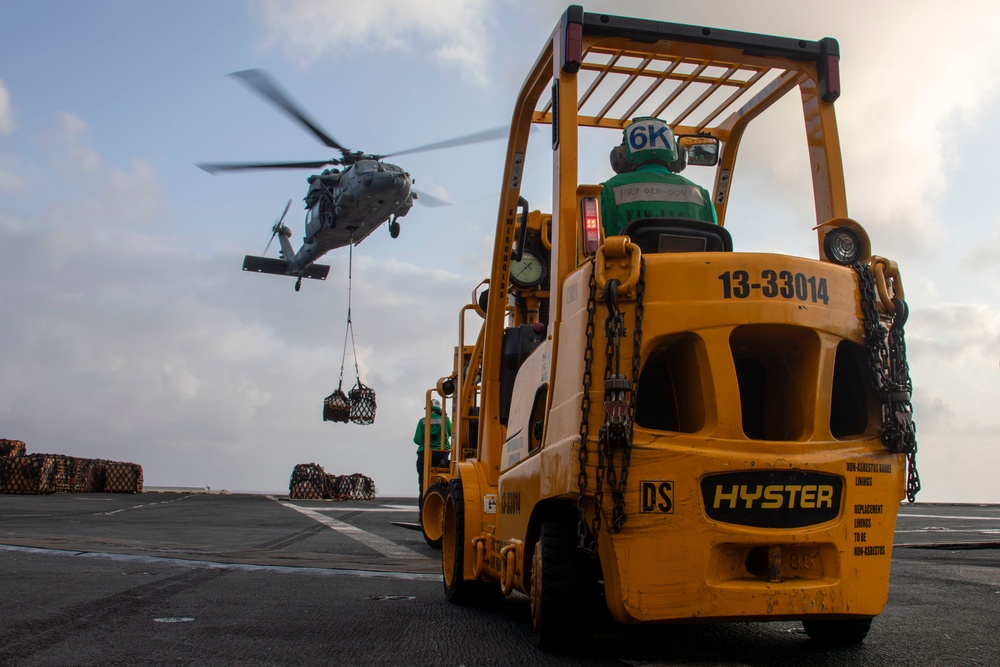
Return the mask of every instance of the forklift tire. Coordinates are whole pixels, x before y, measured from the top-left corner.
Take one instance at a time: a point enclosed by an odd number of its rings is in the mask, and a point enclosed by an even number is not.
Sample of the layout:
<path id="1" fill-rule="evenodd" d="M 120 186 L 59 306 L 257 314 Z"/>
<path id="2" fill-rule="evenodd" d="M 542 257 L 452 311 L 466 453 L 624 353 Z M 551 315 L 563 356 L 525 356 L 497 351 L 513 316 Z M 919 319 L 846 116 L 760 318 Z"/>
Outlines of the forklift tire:
<path id="1" fill-rule="evenodd" d="M 436 549 L 441 549 L 442 543 L 442 534 L 443 516 L 447 492 L 446 484 L 437 483 L 430 486 L 425 493 L 420 504 L 420 517 L 423 536 L 429 546 Z"/>
<path id="2" fill-rule="evenodd" d="M 468 580 L 464 578 L 464 551 L 469 546 L 466 542 L 464 531 L 464 500 L 461 479 L 454 479 L 448 483 L 442 523 L 442 572 L 446 599 L 452 603 L 464 606 L 480 606 L 495 603 L 504 598 L 498 582 L 488 581 Z"/>
<path id="3" fill-rule="evenodd" d="M 858 618 L 854 619 L 822 620 L 802 620 L 804 630 L 811 640 L 821 644 L 844 646 L 861 644 L 865 639 L 870 629 L 872 622 L 872 618 Z"/>
<path id="4" fill-rule="evenodd" d="M 589 638 L 593 620 L 598 610 L 598 586 L 594 571 L 594 562 L 577 549 L 578 540 L 575 526 L 561 522 L 544 522 L 541 527 L 540 536 L 535 546 L 531 567 L 530 604 L 533 628 L 538 635 L 542 649 L 565 650 Z"/>

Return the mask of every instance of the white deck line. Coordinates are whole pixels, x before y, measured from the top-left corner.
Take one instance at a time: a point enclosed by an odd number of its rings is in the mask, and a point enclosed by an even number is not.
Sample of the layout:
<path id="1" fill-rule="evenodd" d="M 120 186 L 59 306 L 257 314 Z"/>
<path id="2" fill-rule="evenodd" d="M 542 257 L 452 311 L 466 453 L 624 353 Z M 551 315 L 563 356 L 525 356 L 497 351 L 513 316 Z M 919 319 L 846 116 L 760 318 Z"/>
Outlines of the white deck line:
<path id="1" fill-rule="evenodd" d="M 359 542 L 385 556 L 390 558 L 413 559 L 423 559 L 427 561 L 427 557 L 397 543 L 354 526 L 327 516 L 318 511 L 308 508 L 301 507 L 292 503 L 283 501 L 271 496 L 265 497 L 307 516 L 320 523 Z"/>

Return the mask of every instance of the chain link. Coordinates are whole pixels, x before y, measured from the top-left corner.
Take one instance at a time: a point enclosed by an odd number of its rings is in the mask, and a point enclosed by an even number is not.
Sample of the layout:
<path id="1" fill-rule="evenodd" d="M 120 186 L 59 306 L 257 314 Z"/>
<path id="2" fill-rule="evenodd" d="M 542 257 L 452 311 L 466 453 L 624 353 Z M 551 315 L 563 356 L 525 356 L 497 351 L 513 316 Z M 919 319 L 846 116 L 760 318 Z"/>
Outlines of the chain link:
<path id="1" fill-rule="evenodd" d="M 881 439 L 887 450 L 892 454 L 905 453 L 907 460 L 908 473 L 906 485 L 906 499 L 912 503 L 921 487 L 916 464 L 917 445 L 911 404 L 912 386 L 906 354 L 904 327 L 908 314 L 908 307 L 902 299 L 892 298 L 894 308 L 892 324 L 888 332 L 881 322 L 877 307 L 877 294 L 874 276 L 868 263 L 856 262 L 852 268 L 858 276 L 865 335 L 865 344 L 870 372 L 870 382 L 881 400 L 882 423 Z"/>
<path id="2" fill-rule="evenodd" d="M 578 449 L 579 472 L 578 476 L 579 494 L 577 503 L 578 515 L 578 549 L 591 557 L 597 554 L 597 537 L 599 533 L 601 518 L 601 505 L 603 497 L 603 477 L 599 477 L 595 497 L 595 512 L 588 539 L 588 529 L 586 523 L 586 499 L 590 396 L 592 381 L 593 341 L 595 333 L 594 323 L 596 311 L 596 261 L 591 259 L 591 272 L 589 280 L 589 293 L 587 308 L 586 340 L 584 354 L 583 392 L 581 400 L 581 410 L 580 441 Z"/>
<path id="3" fill-rule="evenodd" d="M 599 432 L 599 466 L 605 468 L 613 501 L 611 529 L 617 533 L 625 521 L 620 479 L 614 461 L 616 450 L 628 450 L 628 428 L 626 423 L 629 400 L 626 396 L 627 379 L 621 373 L 621 337 L 626 334 L 624 318 L 617 301 L 617 292 L 620 282 L 616 279 L 610 279 L 605 286 L 605 302 L 608 312 L 605 322 L 605 333 L 606 337 L 604 385 L 605 420 Z"/>
<path id="4" fill-rule="evenodd" d="M 638 386 L 641 363 L 642 326 L 644 313 L 645 270 L 646 266 L 644 258 L 640 258 L 640 273 L 636 288 L 637 295 L 634 310 L 633 344 L 631 386 L 631 398 L 628 406 L 625 437 L 627 443 L 623 451 L 620 486 L 615 498 L 615 505 L 613 523 L 616 532 L 620 530 L 627 518 L 625 511 L 625 494 L 630 467 Z"/>

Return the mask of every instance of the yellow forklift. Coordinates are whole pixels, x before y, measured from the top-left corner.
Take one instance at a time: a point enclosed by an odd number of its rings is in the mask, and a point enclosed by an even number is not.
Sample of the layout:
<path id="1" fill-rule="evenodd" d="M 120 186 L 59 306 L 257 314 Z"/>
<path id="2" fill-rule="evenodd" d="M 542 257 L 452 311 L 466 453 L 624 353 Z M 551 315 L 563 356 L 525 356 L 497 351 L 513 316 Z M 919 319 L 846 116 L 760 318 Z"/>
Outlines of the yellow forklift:
<path id="1" fill-rule="evenodd" d="M 451 396 L 456 439 L 448 479 L 440 482 L 442 561 L 446 598 L 456 604 L 478 604 L 518 591 L 530 596 L 532 621 L 544 647 L 577 642 L 604 606 L 619 623 L 800 620 L 812 640 L 845 644 L 862 642 L 887 599 L 894 529 L 899 502 L 920 490 L 903 327 L 908 312 L 896 263 L 872 254 L 869 236 L 848 214 L 834 103 L 840 94 L 839 47 L 833 38 L 811 41 L 591 13 L 570 5 L 543 48 L 516 98 L 503 173 L 491 275 L 462 310 L 455 368 L 442 394 Z M 755 246 L 754 212 L 744 210 L 732 235 L 726 225 L 739 145 L 749 124 L 787 95 L 802 104 L 815 208 L 816 258 L 738 250 L 741 244 Z M 678 217 L 640 218 L 608 237 L 603 230 L 600 183 L 580 183 L 584 137 L 617 138 L 635 117 L 663 119 L 692 170 L 703 168 L 718 224 Z M 531 210 L 520 190 L 533 125 L 551 128 L 552 212 Z M 465 341 L 465 321 L 471 310 L 483 317 L 476 341 Z"/>

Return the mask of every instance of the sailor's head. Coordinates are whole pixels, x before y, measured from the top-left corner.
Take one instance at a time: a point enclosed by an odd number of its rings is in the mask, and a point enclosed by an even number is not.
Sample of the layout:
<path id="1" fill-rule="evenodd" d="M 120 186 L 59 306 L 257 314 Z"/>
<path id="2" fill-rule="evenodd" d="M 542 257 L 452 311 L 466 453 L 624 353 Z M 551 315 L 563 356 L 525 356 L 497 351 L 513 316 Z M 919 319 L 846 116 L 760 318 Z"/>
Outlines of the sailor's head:
<path id="1" fill-rule="evenodd" d="M 639 117 L 634 119 L 624 128 L 622 144 L 612 149 L 611 160 L 613 169 L 618 173 L 631 171 L 641 164 L 657 163 L 670 167 L 679 161 L 680 153 L 672 129 L 664 120 L 651 117 Z"/>
<path id="2" fill-rule="evenodd" d="M 441 405 L 440 401 L 436 398 L 434 398 L 431 403 L 432 405 L 432 409 L 435 409 L 439 410 L 441 409 Z"/>

